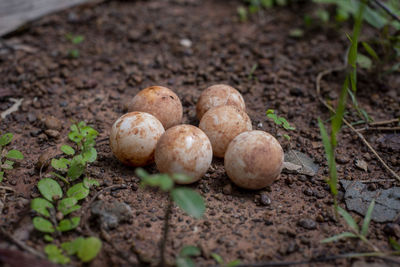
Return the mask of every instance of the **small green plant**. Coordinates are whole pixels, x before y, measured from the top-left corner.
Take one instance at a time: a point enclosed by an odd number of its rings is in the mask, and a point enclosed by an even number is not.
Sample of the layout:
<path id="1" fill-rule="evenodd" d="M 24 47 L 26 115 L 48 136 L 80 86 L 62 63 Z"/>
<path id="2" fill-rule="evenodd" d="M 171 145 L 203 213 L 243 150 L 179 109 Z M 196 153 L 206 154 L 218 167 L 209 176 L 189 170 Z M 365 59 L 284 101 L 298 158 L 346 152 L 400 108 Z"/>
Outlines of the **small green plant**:
<path id="1" fill-rule="evenodd" d="M 1 183 L 4 178 L 5 170 L 9 170 L 13 169 L 13 166 L 15 162 L 12 160 L 22 160 L 24 157 L 22 153 L 18 150 L 15 149 L 9 150 L 6 149 L 6 146 L 10 144 L 13 138 L 13 134 L 11 133 L 7 133 L 0 136 L 0 181 Z"/>
<path id="2" fill-rule="evenodd" d="M 211 253 L 211 255 L 216 262 L 221 266 L 226 267 L 234 267 L 240 265 L 241 263 L 239 259 L 234 260 L 227 263 L 224 260 L 219 254 L 215 253 Z"/>
<path id="3" fill-rule="evenodd" d="M 195 218 L 201 218 L 205 211 L 205 204 L 203 199 L 200 194 L 190 188 L 182 187 L 175 187 L 176 182 L 184 183 L 190 181 L 191 178 L 183 174 L 153 174 L 151 175 L 141 168 L 136 168 L 136 174 L 141 180 L 141 186 L 144 187 L 146 186 L 155 187 L 168 194 L 168 205 L 165 214 L 163 237 L 160 244 L 160 266 L 165 266 L 165 247 L 168 235 L 169 227 L 169 222 L 172 211 L 173 202 L 176 204 L 189 215 Z M 191 261 L 190 257 L 195 255 L 193 247 L 191 247 L 184 250 L 183 254 L 177 259 L 182 263 Z"/>
<path id="4" fill-rule="evenodd" d="M 254 73 L 257 69 L 258 68 L 258 64 L 256 62 L 251 68 L 249 74 L 248 73 L 248 78 L 249 80 L 253 80 L 255 78 L 258 79 L 255 77 L 254 77 Z"/>
<path id="5" fill-rule="evenodd" d="M 198 247 L 189 245 L 190 246 L 184 246 L 181 250 L 179 254 L 176 259 L 176 266 L 179 267 L 195 267 L 195 264 L 191 257 L 194 257 L 199 256 L 201 253 L 200 249 Z"/>
<path id="6" fill-rule="evenodd" d="M 66 39 L 74 45 L 76 46 L 84 41 L 84 36 L 80 35 L 73 35 L 69 33 L 65 35 Z M 72 58 L 77 58 L 81 55 L 80 54 L 79 50 L 75 48 L 68 51 L 68 56 Z"/>
<path id="7" fill-rule="evenodd" d="M 266 116 L 271 119 L 272 119 L 275 124 L 279 126 L 281 126 L 287 131 L 294 130 L 297 129 L 293 126 L 291 126 L 289 122 L 283 117 L 279 117 L 275 112 L 276 111 L 272 109 L 268 109 L 266 112 Z M 288 134 L 284 134 L 284 137 L 289 140 L 290 140 L 290 136 Z"/>
<path id="8" fill-rule="evenodd" d="M 352 232 L 344 232 L 334 236 L 325 239 L 320 242 L 325 243 L 327 243 L 339 240 L 339 239 L 348 238 L 357 238 L 369 245 L 371 245 L 367 238 L 368 230 L 371 219 L 371 218 L 375 203 L 375 200 L 372 200 L 369 206 L 366 214 L 363 221 L 362 228 L 360 229 L 358 225 L 352 217 L 347 211 L 343 209 L 339 206 L 337 208 L 338 212 L 344 219 L 347 224 L 350 228 Z"/>
<path id="9" fill-rule="evenodd" d="M 78 203 L 89 195 L 90 187 L 100 185 L 97 181 L 89 178 L 86 172 L 88 164 L 95 161 L 97 157 L 97 152 L 95 148 L 95 142 L 98 132 L 83 122 L 71 125 L 71 130 L 68 135 L 69 139 L 75 143 L 75 149 L 68 145 L 61 146 L 61 150 L 66 156 L 59 159 L 52 159 L 51 164 L 56 171 L 48 173 L 51 177 L 44 178 L 39 181 L 37 186 L 41 196 L 32 200 L 31 204 L 31 208 L 38 215 L 33 218 L 33 224 L 36 230 L 45 233 L 44 238 L 46 241 L 51 242 L 63 232 L 71 231 L 79 226 L 80 222 L 80 216 L 71 216 L 74 212 L 79 211 L 81 207 Z M 89 261 L 96 256 L 101 247 L 101 241 L 96 238 L 91 237 L 84 239 L 81 237 L 73 241 L 61 244 L 61 250 L 56 244 L 50 244 L 45 247 L 45 251 L 51 261 L 61 264 L 69 263 L 70 259 L 62 253 L 64 252 L 70 256 L 76 254 L 80 260 L 84 262 Z M 82 181 L 71 185 L 71 183 L 86 174 Z M 64 190 L 58 181 L 52 178 L 58 179 L 65 183 Z M 76 248 L 73 251 L 71 247 Z"/>

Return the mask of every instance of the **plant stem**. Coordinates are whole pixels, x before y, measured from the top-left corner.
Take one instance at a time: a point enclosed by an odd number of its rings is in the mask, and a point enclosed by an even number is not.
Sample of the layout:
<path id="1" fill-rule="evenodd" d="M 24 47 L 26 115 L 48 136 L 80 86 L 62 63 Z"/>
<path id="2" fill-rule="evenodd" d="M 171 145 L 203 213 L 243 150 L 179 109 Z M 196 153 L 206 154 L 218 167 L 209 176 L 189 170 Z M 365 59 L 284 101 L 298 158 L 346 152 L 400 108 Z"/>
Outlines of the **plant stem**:
<path id="1" fill-rule="evenodd" d="M 160 246 L 160 256 L 161 258 L 159 266 L 162 267 L 166 266 L 165 265 L 165 250 L 168 236 L 169 228 L 169 223 L 172 211 L 173 202 L 171 197 L 169 195 L 168 197 L 168 204 L 165 215 L 164 222 L 163 235 Z"/>

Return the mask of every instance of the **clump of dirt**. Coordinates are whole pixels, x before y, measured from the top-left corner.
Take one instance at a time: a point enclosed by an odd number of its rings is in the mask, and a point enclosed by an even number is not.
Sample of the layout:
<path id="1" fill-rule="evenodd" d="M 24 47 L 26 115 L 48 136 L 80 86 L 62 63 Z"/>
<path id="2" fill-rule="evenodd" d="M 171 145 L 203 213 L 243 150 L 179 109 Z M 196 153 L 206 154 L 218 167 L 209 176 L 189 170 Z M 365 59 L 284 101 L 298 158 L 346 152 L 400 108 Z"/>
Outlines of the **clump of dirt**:
<path id="1" fill-rule="evenodd" d="M 172 264 L 176 255 L 184 245 L 195 245 L 201 247 L 202 255 L 194 259 L 199 266 L 215 265 L 210 253 L 218 253 L 227 261 L 239 259 L 244 263 L 267 261 L 290 261 L 356 251 L 366 251 L 366 247 L 351 240 L 322 245 L 319 240 L 346 230 L 344 222 L 336 220 L 332 210 L 332 200 L 325 180 L 328 173 L 316 118 L 329 119 L 330 113 L 317 101 L 314 84 L 318 72 L 340 65 L 349 42 L 344 34 L 321 28 L 309 32 L 302 38 L 291 38 L 288 32 L 302 23 L 302 9 L 309 8 L 308 4 L 268 10 L 244 23 L 238 21 L 235 1 L 153 1 L 111 1 L 91 7 L 78 7 L 42 18 L 20 33 L 9 36 L 1 42 L 16 42 L 32 49 L 16 49 L 0 46 L 0 57 L 0 110 L 4 111 L 13 104 L 7 97 L 24 98 L 21 108 L 1 121 L 0 132 L 15 132 L 16 139 L 11 145 L 22 151 L 27 158 L 8 174 L 1 184 L 12 188 L 16 192 L 1 192 L 2 212 L 0 223 L 9 233 L 19 233 L 20 240 L 42 252 L 44 244 L 40 235 L 31 228 L 29 200 L 39 195 L 36 186 L 40 173 L 35 167 L 39 156 L 57 152 L 57 147 L 66 142 L 71 121 L 84 120 L 100 132 L 98 146 L 98 161 L 90 166 L 91 176 L 101 182 L 99 190 L 111 185 L 128 184 L 130 188 L 107 191 L 101 197 L 102 201 L 126 203 L 132 211 L 132 219 L 122 221 L 113 229 L 101 230 L 98 219 L 93 217 L 89 220 L 91 230 L 100 235 L 104 244 L 102 252 L 93 262 L 93 266 L 109 266 L 155 262 L 159 257 L 159 248 L 167 199 L 161 192 L 138 188 L 139 180 L 132 169 L 123 165 L 113 157 L 107 140 L 112 123 L 127 110 L 127 103 L 139 90 L 152 85 L 161 85 L 173 89 L 181 99 L 184 110 L 183 123 L 198 125 L 194 107 L 202 90 L 213 84 L 226 83 L 238 89 L 243 95 L 254 129 L 264 130 L 275 136 L 286 150 L 294 149 L 307 155 L 320 167 L 314 176 L 283 173 L 278 181 L 263 190 L 249 191 L 238 188 L 227 178 L 221 159 L 214 159 L 211 168 L 199 182 L 190 186 L 202 194 L 208 204 L 204 219 L 195 220 L 174 207 L 166 259 Z M 372 154 L 347 127 L 340 134 L 337 158 L 339 178 L 350 180 L 382 180 L 369 190 L 396 185 Z M 389 74 L 382 82 L 366 70 L 359 73 L 358 102 L 376 121 L 400 117 L 400 81 L 397 73 Z M 394 171 L 400 172 L 400 156 L 395 149 L 385 145 L 385 132 L 367 131 L 364 135 Z M 342 73 L 332 73 L 321 82 L 323 97 L 335 104 L 344 78 Z M 390 250 L 384 224 L 372 223 L 369 237 L 375 245 L 383 250 Z M 268 108 L 274 109 L 297 128 L 289 132 L 290 141 L 283 136 L 286 132 L 279 128 L 264 115 Z M 68 33 L 84 35 L 85 41 L 75 46 L 64 37 Z M 355 167 L 355 160 L 364 160 L 367 164 L 367 171 Z M 329 264 L 351 265 L 352 259 L 339 259 Z M 68 54 L 71 49 L 79 49 L 79 58 L 70 58 Z M 357 115 L 350 112 L 348 119 L 356 121 Z M 65 239 L 72 239 L 77 233 L 65 234 Z M 1 247 L 14 247 L 9 243 L 1 241 Z M 83 202 L 83 211 L 89 211 L 88 202 Z M 155 166 L 146 169 L 155 173 Z M 358 222 L 362 218 L 354 213 Z M 397 132 L 393 140 L 400 138 Z"/>

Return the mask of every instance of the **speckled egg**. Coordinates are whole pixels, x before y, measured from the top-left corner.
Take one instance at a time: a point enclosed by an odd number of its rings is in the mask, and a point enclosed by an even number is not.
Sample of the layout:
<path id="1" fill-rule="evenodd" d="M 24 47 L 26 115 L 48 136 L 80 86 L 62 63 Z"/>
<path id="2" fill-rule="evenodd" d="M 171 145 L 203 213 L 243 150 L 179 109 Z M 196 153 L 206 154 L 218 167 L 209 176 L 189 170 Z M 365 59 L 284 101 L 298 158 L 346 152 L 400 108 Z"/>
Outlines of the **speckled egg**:
<path id="1" fill-rule="evenodd" d="M 202 92 L 197 104 L 196 109 L 198 119 L 201 120 L 202 116 L 210 109 L 214 107 L 226 105 L 232 105 L 237 107 L 245 111 L 245 103 L 243 98 L 241 94 L 237 90 L 230 86 L 222 84 L 218 84 L 209 87 Z"/>
<path id="2" fill-rule="evenodd" d="M 280 143 L 270 134 L 263 131 L 247 131 L 249 132 L 244 132 L 235 137 L 229 145 L 226 152 L 224 161 L 225 169 L 229 177 L 237 186 L 248 189 L 261 189 L 273 183 L 280 175 L 283 165 L 284 154 Z"/>
<path id="3" fill-rule="evenodd" d="M 251 121 L 249 117 L 244 111 L 237 107 L 227 105 L 229 106 L 221 106 L 215 107 L 207 111 L 203 116 L 200 122 L 199 127 L 207 135 L 211 142 L 214 156 L 219 157 L 224 157 L 226 149 L 231 141 L 239 134 L 243 132 L 252 130 L 252 126 Z"/>
<path id="4" fill-rule="evenodd" d="M 123 163 L 130 166 L 143 166 L 152 163 L 154 160 L 154 153 L 157 142 L 165 131 L 160 121 L 152 115 L 144 112 L 131 112 L 120 117 L 112 126 L 110 136 L 110 144 L 113 154 Z"/>
<path id="5" fill-rule="evenodd" d="M 171 90 L 165 87 L 159 86 L 151 86 L 139 92 L 132 100 L 128 108 L 129 111 L 140 111 L 149 113 L 153 115 L 161 122 L 165 129 L 172 127 L 181 123 L 183 114 L 183 110 L 181 102 L 177 95 Z"/>
<path id="6" fill-rule="evenodd" d="M 193 179 L 185 183 L 192 183 L 197 181 L 207 172 L 212 160 L 212 146 L 206 134 L 197 127 L 190 125 L 178 125 L 167 130 L 161 137 L 156 147 L 155 154 L 155 162 L 159 171 L 162 173 L 167 173 L 171 174 L 176 173 L 185 174 Z"/>

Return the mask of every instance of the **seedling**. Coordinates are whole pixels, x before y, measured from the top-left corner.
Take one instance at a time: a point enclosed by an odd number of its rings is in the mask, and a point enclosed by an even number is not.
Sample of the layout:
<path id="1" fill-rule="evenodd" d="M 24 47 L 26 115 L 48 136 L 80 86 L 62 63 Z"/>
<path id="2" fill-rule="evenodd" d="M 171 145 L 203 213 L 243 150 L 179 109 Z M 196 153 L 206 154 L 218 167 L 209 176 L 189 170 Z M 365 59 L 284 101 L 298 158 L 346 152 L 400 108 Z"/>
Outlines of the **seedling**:
<path id="1" fill-rule="evenodd" d="M 240 265 L 241 263 L 239 259 L 234 260 L 227 263 L 224 260 L 219 254 L 215 253 L 211 253 L 211 255 L 216 262 L 221 266 L 226 267 L 234 267 Z"/>
<path id="2" fill-rule="evenodd" d="M 36 230 L 45 233 L 44 238 L 47 242 L 51 242 L 62 233 L 76 229 L 80 223 L 80 217 L 72 215 L 82 207 L 77 202 L 87 197 L 92 186 L 99 186 L 98 182 L 85 176 L 81 182 L 71 185 L 71 183 L 84 175 L 88 164 L 95 161 L 97 157 L 97 152 L 94 147 L 96 138 L 98 132 L 81 121 L 80 123 L 71 125 L 71 130 L 68 135 L 69 139 L 75 143 L 75 149 L 68 145 L 61 146 L 61 151 L 68 157 L 63 157 L 59 159 L 52 159 L 51 165 L 58 172 L 50 172 L 51 176 L 59 179 L 67 185 L 63 188 L 56 179 L 48 177 L 44 178 L 39 181 L 37 186 L 41 196 L 32 200 L 31 205 L 31 209 L 37 213 L 33 220 L 33 224 Z M 61 244 L 61 249 L 54 244 L 46 245 L 45 251 L 51 261 L 61 264 L 67 264 L 70 260 L 69 256 L 76 254 L 83 263 L 92 260 L 97 254 L 101 247 L 101 241 L 93 237 L 85 238 L 80 237 L 73 241 Z"/>
<path id="3" fill-rule="evenodd" d="M 136 174 L 141 180 L 141 186 L 144 187 L 146 186 L 155 187 L 168 194 L 169 198 L 169 202 L 166 210 L 164 223 L 163 236 L 160 246 L 160 266 L 165 266 L 165 247 L 168 235 L 169 227 L 169 222 L 172 211 L 173 202 L 176 204 L 189 215 L 195 218 L 201 218 L 205 211 L 205 204 L 203 199 L 199 193 L 191 189 L 183 187 L 175 187 L 175 183 L 186 183 L 190 182 L 192 178 L 182 174 L 174 174 L 170 175 L 166 174 L 155 174 L 151 175 L 141 168 L 136 168 Z M 180 262 L 185 262 L 190 260 L 190 256 L 194 256 L 197 252 L 192 247 L 185 250 L 182 253 Z"/>
<path id="4" fill-rule="evenodd" d="M 248 75 L 248 80 L 253 80 L 255 78 L 257 77 L 254 77 L 254 73 L 257 69 L 258 68 L 258 64 L 256 62 L 251 68 Z"/>
<path id="5" fill-rule="evenodd" d="M 290 130 L 294 130 L 297 129 L 293 126 L 291 126 L 289 122 L 283 117 L 279 117 L 275 112 L 276 111 L 272 109 L 268 109 L 266 112 L 267 117 L 273 120 L 273 121 L 276 125 L 281 126 L 286 130 L 288 131 Z M 290 140 L 290 136 L 286 134 L 284 134 L 284 137 L 289 140 Z"/>
<path id="6" fill-rule="evenodd" d="M 195 267 L 195 264 L 191 257 L 194 257 L 199 256 L 201 253 L 200 249 L 198 247 L 192 246 L 186 246 L 182 248 L 179 254 L 176 259 L 176 266 L 179 267 Z"/>
<path id="7" fill-rule="evenodd" d="M 76 46 L 84 41 L 84 37 L 81 35 L 73 35 L 69 33 L 70 34 L 66 34 L 66 39 L 72 43 L 72 44 Z M 68 51 L 68 56 L 72 58 L 77 58 L 81 55 L 80 54 L 78 49 L 72 49 Z"/>
<path id="8" fill-rule="evenodd" d="M 6 170 L 10 170 L 13 169 L 13 166 L 15 162 L 12 160 L 22 160 L 24 157 L 22 153 L 18 150 L 14 149 L 8 150 L 7 151 L 6 146 L 10 144 L 13 138 L 13 134 L 11 133 L 7 133 L 0 136 L 0 183 L 4 179 L 4 175 Z"/>

